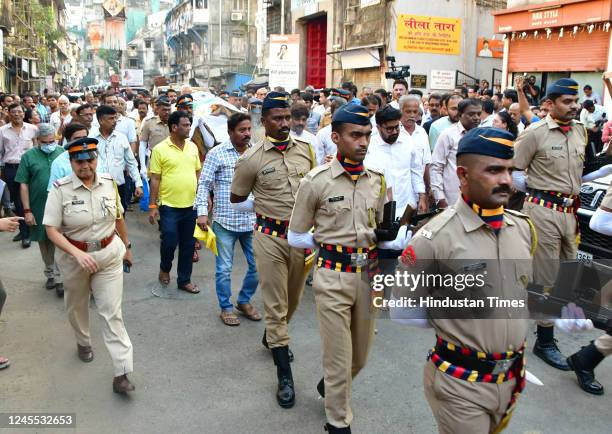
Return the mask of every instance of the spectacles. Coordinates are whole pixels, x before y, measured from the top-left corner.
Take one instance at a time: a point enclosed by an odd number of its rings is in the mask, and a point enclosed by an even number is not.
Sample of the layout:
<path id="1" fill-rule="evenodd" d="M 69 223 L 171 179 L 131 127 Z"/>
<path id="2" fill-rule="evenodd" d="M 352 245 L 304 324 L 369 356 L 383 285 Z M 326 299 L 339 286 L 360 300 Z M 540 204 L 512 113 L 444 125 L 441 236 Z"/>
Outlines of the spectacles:
<path id="1" fill-rule="evenodd" d="M 397 126 L 383 127 L 383 130 L 388 133 L 391 133 L 396 131 L 400 131 L 400 125 L 398 124 Z"/>

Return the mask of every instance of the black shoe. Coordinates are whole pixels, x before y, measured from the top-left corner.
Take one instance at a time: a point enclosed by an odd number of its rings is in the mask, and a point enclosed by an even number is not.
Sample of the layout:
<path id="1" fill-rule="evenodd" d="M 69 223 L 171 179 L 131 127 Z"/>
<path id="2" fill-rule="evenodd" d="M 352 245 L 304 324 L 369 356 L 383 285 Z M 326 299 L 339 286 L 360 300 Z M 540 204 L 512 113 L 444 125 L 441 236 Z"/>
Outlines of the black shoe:
<path id="1" fill-rule="evenodd" d="M 332 425 L 328 423 L 326 423 L 325 427 L 324 425 L 324 430 L 328 432 L 330 434 L 351 434 L 351 431 L 350 426 L 339 428 Z"/>
<path id="2" fill-rule="evenodd" d="M 552 342 L 541 343 L 537 338 L 533 349 L 533 353 L 538 357 L 551 366 L 556 368 L 560 370 L 567 371 L 571 370 L 570 366 L 566 363 L 566 358 L 560 351 L 557 346 L 555 338 Z"/>
<path id="3" fill-rule="evenodd" d="M 63 283 L 58 283 L 55 288 L 55 290 L 57 297 L 62 298 L 64 297 L 64 290 Z"/>
<path id="4" fill-rule="evenodd" d="M 264 330 L 264 333 L 262 339 L 262 344 L 265 348 L 269 349 L 269 346 L 267 342 L 267 337 L 266 330 Z M 291 364 L 294 360 L 294 356 L 291 350 L 290 349 L 288 350 L 289 356 L 289 361 Z"/>
<path id="5" fill-rule="evenodd" d="M 28 238 L 22 238 L 21 241 L 22 248 L 29 248 L 31 244 L 31 240 Z"/>
<path id="6" fill-rule="evenodd" d="M 295 392 L 288 352 L 288 346 L 278 347 L 272 349 L 272 353 L 275 364 L 277 368 L 278 386 L 276 397 L 278 404 L 283 408 L 290 408 L 294 406 L 295 402 Z"/>
<path id="7" fill-rule="evenodd" d="M 570 367 L 575 373 L 580 387 L 586 392 L 595 395 L 604 395 L 604 387 L 595 379 L 594 368 L 605 358 L 597 349 L 593 343 L 589 345 L 583 348 L 579 351 L 567 358 L 567 362 Z"/>
<path id="8" fill-rule="evenodd" d="M 45 288 L 48 290 L 51 290 L 55 288 L 57 284 L 56 283 L 53 277 L 49 277 L 51 278 L 48 278 L 45 284 Z"/>
<path id="9" fill-rule="evenodd" d="M 321 378 L 320 382 L 318 383 L 316 387 L 318 392 L 322 398 L 325 398 L 325 391 L 324 378 Z"/>
<path id="10" fill-rule="evenodd" d="M 312 286 L 313 284 L 313 276 L 311 275 L 309 275 L 306 280 L 305 283 L 305 285 Z"/>
<path id="11" fill-rule="evenodd" d="M 15 242 L 21 241 L 24 237 L 22 233 L 19 233 L 13 237 L 12 241 Z"/>

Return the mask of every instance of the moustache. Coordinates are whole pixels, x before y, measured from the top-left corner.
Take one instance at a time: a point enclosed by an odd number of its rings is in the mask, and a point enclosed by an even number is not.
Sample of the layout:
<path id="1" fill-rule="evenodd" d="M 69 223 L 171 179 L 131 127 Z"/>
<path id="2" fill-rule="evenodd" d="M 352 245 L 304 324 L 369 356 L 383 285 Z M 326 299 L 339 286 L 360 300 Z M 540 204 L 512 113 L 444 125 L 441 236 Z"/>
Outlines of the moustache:
<path id="1" fill-rule="evenodd" d="M 512 192 L 512 190 L 510 186 L 506 185 L 502 185 L 502 186 L 497 187 L 492 190 L 492 194 L 504 193 L 511 194 Z"/>

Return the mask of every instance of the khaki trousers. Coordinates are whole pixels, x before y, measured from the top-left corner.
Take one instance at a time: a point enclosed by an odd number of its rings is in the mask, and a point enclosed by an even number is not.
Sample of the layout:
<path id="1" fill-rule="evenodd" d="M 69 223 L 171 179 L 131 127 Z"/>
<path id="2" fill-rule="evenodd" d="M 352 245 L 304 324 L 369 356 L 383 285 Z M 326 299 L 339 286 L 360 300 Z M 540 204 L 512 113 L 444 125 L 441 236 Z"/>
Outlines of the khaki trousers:
<path id="1" fill-rule="evenodd" d="M 339 272 L 323 268 L 316 268 L 314 275 L 313 285 L 322 342 L 325 395 L 325 409 L 327 421 L 338 428 L 350 425 L 353 416 L 350 404 L 351 398 L 352 380 L 365 365 L 373 337 L 376 312 L 372 306 L 370 288 L 367 282 L 363 280 L 360 274 L 354 273 Z"/>
<path id="2" fill-rule="evenodd" d="M 547 288 L 553 288 L 560 266 L 560 261 L 575 260 L 577 251 L 576 238 L 576 220 L 574 214 L 561 212 L 543 207 L 533 203 L 525 202 L 523 207 L 522 212 L 530 217 L 536 229 L 537 235 L 537 248 L 535 252 L 533 265 L 534 282 Z M 543 320 L 537 323 L 541 326 L 553 326 L 554 322 Z"/>
<path id="3" fill-rule="evenodd" d="M 264 316 L 266 323 L 266 335 L 268 344 L 270 348 L 287 346 L 290 341 L 288 330 L 288 324 L 299 303 L 303 291 L 307 273 L 304 262 L 304 250 L 290 247 L 286 239 L 263 234 L 254 230 L 253 245 L 256 264 L 264 307 Z"/>
<path id="4" fill-rule="evenodd" d="M 438 425 L 439 434 L 488 434 L 493 432 L 500 423 L 512 396 L 512 391 L 515 385 L 515 379 L 498 384 L 478 382 L 470 382 L 452 377 L 438 370 L 432 362 L 428 361 L 424 368 L 424 387 L 426 397 Z"/>
<path id="5" fill-rule="evenodd" d="M 83 269 L 78 263 L 74 257 L 62 251 L 58 255 L 58 265 L 64 276 L 65 294 L 64 298 L 69 320 L 75 333 L 78 345 L 91 346 L 89 324 L 89 303 L 90 291 L 93 295 L 98 312 L 103 320 L 103 339 L 113 362 L 115 376 L 119 376 L 133 371 L 133 348 L 123 322 L 122 313 L 123 278 L 123 263 L 122 259 L 125 253 L 125 247 L 119 237 L 115 236 L 114 240 L 104 249 L 89 253 L 98 264 L 98 272 L 91 274 Z"/>
<path id="6" fill-rule="evenodd" d="M 47 278 L 53 278 L 56 283 L 61 283 L 61 274 L 57 265 L 54 258 L 55 250 L 55 246 L 50 240 L 46 239 L 41 241 L 38 241 L 38 245 L 45 268 L 44 273 Z"/>

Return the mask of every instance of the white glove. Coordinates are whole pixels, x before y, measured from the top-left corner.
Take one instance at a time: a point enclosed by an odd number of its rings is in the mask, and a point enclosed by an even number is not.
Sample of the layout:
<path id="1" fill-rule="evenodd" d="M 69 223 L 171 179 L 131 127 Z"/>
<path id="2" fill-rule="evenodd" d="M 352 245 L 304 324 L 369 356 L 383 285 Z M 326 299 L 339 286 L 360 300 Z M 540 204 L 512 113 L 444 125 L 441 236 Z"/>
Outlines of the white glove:
<path id="1" fill-rule="evenodd" d="M 405 226 L 401 226 L 396 237 L 393 241 L 386 241 L 377 243 L 378 247 L 382 249 L 395 250 L 404 250 L 407 246 L 412 236 L 412 231 L 408 230 L 408 225 L 403 225 Z"/>
<path id="2" fill-rule="evenodd" d="M 555 327 L 567 333 L 571 333 L 585 331 L 594 329 L 594 326 L 591 320 L 585 318 L 584 311 L 574 303 L 570 303 L 562 308 L 562 317 L 555 320 Z"/>

